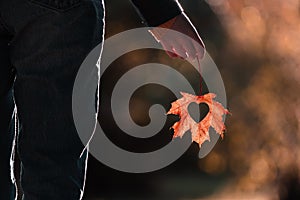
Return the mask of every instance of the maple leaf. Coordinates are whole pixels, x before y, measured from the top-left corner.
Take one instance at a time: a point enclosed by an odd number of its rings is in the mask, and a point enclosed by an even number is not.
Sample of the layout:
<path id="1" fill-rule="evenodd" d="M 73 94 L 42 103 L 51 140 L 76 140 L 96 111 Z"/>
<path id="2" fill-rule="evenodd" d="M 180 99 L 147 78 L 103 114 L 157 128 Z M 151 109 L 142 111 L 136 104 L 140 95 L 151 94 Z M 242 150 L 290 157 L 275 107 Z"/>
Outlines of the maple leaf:
<path id="1" fill-rule="evenodd" d="M 180 120 L 175 123 L 171 128 L 175 129 L 174 130 L 174 134 L 173 138 L 182 137 L 189 129 L 192 134 L 192 140 L 198 143 L 201 148 L 201 144 L 207 140 L 210 141 L 209 132 L 209 128 L 211 127 L 215 129 L 218 134 L 223 138 L 223 134 L 226 128 L 222 120 L 222 116 L 231 113 L 226 109 L 218 102 L 213 100 L 216 96 L 215 94 L 211 93 L 206 94 L 201 96 L 196 96 L 188 93 L 180 92 L 183 97 L 173 102 L 171 107 L 167 114 L 179 115 Z M 203 103 L 207 104 L 209 108 L 209 111 L 205 118 L 198 123 L 197 124 L 189 114 L 188 107 L 193 101 L 198 104 Z"/>

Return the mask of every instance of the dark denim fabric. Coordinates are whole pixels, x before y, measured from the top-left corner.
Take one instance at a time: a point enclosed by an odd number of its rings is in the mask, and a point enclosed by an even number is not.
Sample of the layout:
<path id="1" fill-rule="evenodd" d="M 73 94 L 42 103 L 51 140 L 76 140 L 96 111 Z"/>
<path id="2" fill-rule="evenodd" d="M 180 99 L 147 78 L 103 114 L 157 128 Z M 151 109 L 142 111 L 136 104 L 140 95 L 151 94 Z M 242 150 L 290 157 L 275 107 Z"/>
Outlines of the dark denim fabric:
<path id="1" fill-rule="evenodd" d="M 15 100 L 17 107 L 20 129 L 17 144 L 22 169 L 21 182 L 24 193 L 23 200 L 78 200 L 83 189 L 86 158 L 87 153 L 80 157 L 84 147 L 81 142 L 76 131 L 72 115 L 72 91 L 75 78 L 82 61 L 93 48 L 103 41 L 103 21 L 104 9 L 101 0 L 0 0 L 0 160 L 0 200 L 12 200 L 14 188 L 10 180 L 10 171 L 9 162 L 13 137 L 12 118 Z"/>

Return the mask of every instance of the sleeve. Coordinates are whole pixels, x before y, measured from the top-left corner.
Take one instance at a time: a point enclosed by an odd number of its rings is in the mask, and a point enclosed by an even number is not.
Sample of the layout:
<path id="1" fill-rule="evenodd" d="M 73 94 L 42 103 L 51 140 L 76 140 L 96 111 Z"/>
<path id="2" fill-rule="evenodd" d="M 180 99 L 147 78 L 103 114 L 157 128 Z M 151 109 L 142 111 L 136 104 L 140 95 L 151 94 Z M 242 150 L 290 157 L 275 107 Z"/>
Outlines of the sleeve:
<path id="1" fill-rule="evenodd" d="M 183 11 L 182 7 L 181 6 L 177 0 L 131 0 L 132 3 L 136 9 L 141 18 L 142 18 L 143 22 L 149 26 L 153 26 L 154 27 L 164 23 L 169 20 L 182 13 Z"/>

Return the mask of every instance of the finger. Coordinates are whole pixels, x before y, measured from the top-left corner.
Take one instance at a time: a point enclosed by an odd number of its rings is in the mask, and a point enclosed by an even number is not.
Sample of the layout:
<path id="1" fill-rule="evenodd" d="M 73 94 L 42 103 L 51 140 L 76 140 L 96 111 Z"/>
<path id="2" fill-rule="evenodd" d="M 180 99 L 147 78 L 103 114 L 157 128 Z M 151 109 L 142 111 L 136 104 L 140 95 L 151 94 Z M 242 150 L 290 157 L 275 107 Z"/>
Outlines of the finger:
<path id="1" fill-rule="evenodd" d="M 176 43 L 173 44 L 173 49 L 176 54 L 182 59 L 186 59 L 187 58 L 187 54 L 185 49 L 180 45 L 182 44 Z"/>
<path id="2" fill-rule="evenodd" d="M 205 51 L 205 45 L 197 31 L 197 30 L 194 25 L 193 25 L 188 17 L 184 14 L 184 15 L 186 19 L 189 23 L 191 28 L 188 31 L 188 35 L 193 39 L 192 42 L 193 45 L 196 52 L 196 57 L 200 58 L 200 59 L 204 57 Z"/>
<path id="3" fill-rule="evenodd" d="M 179 56 L 175 53 L 168 51 L 166 51 L 169 56 L 169 57 L 174 58 L 178 58 Z"/>
<path id="4" fill-rule="evenodd" d="M 196 51 L 191 39 L 185 39 L 187 40 L 183 40 L 182 43 L 183 48 L 187 54 L 187 57 L 193 59 L 197 58 L 196 57 Z"/>
<path id="5" fill-rule="evenodd" d="M 204 57 L 205 53 L 205 46 L 202 40 L 201 39 L 200 37 L 199 40 L 200 40 L 199 42 L 193 41 L 193 45 L 196 51 L 196 57 L 200 58 L 201 59 Z"/>
<path id="6" fill-rule="evenodd" d="M 172 46 L 170 45 L 166 42 L 161 41 L 161 44 L 169 57 L 173 58 L 177 58 L 178 56 L 174 51 Z"/>

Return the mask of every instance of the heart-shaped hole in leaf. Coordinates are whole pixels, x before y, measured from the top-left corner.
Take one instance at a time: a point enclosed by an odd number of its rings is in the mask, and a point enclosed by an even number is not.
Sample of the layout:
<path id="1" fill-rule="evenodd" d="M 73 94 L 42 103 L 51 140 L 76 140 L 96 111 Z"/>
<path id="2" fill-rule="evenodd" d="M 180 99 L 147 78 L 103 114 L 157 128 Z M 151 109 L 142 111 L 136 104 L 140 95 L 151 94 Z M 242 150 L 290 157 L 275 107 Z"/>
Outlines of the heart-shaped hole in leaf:
<path id="1" fill-rule="evenodd" d="M 193 120 L 197 123 L 198 123 L 204 119 L 208 113 L 209 112 L 209 108 L 207 104 L 206 103 L 202 103 L 198 104 L 194 102 L 193 102 L 189 104 L 188 109 L 189 114 Z"/>
<path id="2" fill-rule="evenodd" d="M 223 134 L 226 128 L 223 121 L 223 116 L 231 113 L 221 105 L 222 104 L 212 99 L 216 98 L 216 94 L 212 93 L 208 93 L 200 96 L 196 96 L 188 93 L 181 92 L 182 97 L 177 100 L 171 103 L 171 107 L 167 114 L 172 114 L 179 115 L 180 120 L 175 123 L 172 127 L 174 133 L 173 138 L 182 137 L 189 129 L 192 135 L 192 140 L 198 143 L 200 147 L 204 142 L 210 139 L 209 130 L 211 126 L 217 133 L 223 137 Z M 204 105 L 201 105 L 201 103 L 207 104 L 208 108 Z M 201 121 L 197 123 L 196 121 Z M 204 111 L 208 111 L 208 113 Z"/>

